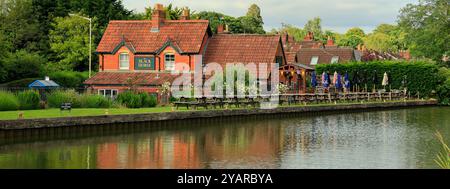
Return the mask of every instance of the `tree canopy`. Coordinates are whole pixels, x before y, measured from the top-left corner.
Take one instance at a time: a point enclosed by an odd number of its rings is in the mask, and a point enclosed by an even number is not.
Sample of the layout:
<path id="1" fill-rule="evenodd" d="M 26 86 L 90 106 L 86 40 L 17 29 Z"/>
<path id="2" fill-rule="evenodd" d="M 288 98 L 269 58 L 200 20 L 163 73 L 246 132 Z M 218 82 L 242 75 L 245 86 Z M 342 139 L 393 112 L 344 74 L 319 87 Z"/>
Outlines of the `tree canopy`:
<path id="1" fill-rule="evenodd" d="M 89 54 L 89 21 L 79 17 L 75 16 L 70 17 L 57 17 L 52 25 L 52 29 L 49 34 L 50 38 L 50 46 L 52 51 L 56 54 L 57 62 L 55 66 L 59 68 L 59 70 L 86 70 Z M 93 29 L 98 28 L 94 24 Z M 91 49 L 96 49 L 93 45 Z M 96 23 L 96 17 L 93 23 Z"/>
<path id="2" fill-rule="evenodd" d="M 407 31 L 405 38 L 407 44 L 413 55 L 421 57 L 429 58 L 448 66 L 450 65 L 449 60 L 445 61 L 443 57 L 450 55 L 450 2 L 447 0 L 424 0 L 416 4 L 409 4 L 401 10 L 398 20 L 399 25 L 405 31 Z"/>

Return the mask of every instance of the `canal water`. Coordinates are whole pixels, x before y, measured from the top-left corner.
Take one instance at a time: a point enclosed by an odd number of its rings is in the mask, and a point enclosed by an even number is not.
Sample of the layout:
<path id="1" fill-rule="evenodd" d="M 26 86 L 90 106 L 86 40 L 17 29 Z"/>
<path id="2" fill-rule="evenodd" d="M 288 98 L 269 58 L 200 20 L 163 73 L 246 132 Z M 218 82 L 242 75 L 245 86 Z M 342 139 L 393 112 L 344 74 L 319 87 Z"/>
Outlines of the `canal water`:
<path id="1" fill-rule="evenodd" d="M 107 125 L 100 127 L 81 127 L 8 132 L 0 131 L 0 168 L 37 168 L 52 169 L 57 168 L 70 169 L 74 168 L 85 169 L 135 168 L 139 169 L 154 168 L 224 168 L 228 169 L 243 168 L 272 168 L 276 169 L 305 168 L 333 169 L 338 168 L 438 168 L 434 160 L 441 147 L 433 134 L 438 130 L 450 141 L 450 107 L 425 107 L 415 108 L 361 112 L 354 112 L 299 114 L 225 118 L 208 120 L 191 120 L 180 123 L 175 121 L 156 124 L 148 123 L 117 125 Z"/>

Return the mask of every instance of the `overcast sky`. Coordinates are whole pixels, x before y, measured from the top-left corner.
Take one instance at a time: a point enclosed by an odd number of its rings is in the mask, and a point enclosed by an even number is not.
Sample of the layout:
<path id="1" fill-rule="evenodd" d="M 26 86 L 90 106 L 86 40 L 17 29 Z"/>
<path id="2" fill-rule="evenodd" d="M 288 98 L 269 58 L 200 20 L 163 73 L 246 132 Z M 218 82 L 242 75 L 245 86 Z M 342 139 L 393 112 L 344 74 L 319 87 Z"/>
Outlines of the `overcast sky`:
<path id="1" fill-rule="evenodd" d="M 352 27 L 361 27 L 368 33 L 381 23 L 395 23 L 399 10 L 409 3 L 417 3 L 419 0 L 123 0 L 124 5 L 129 9 L 139 12 L 143 12 L 145 7 L 152 6 L 156 3 L 167 5 L 171 3 L 179 7 L 187 6 L 196 11 L 212 11 L 221 12 L 234 17 L 245 15 L 250 4 L 255 3 L 261 8 L 266 30 L 268 31 L 273 28 L 279 28 L 283 22 L 303 27 L 308 20 L 318 16 L 322 19 L 322 23 L 323 29 L 327 29 L 342 33 Z"/>

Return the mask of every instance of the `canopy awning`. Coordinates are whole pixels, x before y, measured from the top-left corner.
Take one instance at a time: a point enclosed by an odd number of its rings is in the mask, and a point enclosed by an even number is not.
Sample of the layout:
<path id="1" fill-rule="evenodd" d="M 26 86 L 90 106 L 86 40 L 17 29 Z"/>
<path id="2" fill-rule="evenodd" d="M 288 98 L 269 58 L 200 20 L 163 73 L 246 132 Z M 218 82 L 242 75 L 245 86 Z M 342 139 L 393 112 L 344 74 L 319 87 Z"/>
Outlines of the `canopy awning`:
<path id="1" fill-rule="evenodd" d="M 51 80 L 37 80 L 28 85 L 29 88 L 42 89 L 51 89 L 60 87 L 57 83 Z"/>

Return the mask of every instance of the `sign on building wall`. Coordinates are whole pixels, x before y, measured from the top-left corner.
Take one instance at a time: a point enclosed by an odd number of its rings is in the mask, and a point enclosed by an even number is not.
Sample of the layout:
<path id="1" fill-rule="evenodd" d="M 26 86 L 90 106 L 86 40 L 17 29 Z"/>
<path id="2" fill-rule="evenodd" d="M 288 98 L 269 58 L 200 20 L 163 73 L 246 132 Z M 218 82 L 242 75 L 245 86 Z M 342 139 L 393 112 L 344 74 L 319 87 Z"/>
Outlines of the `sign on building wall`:
<path id="1" fill-rule="evenodd" d="M 135 57 L 135 70 L 154 70 L 155 68 L 155 58 L 152 56 L 148 56 L 146 57 Z"/>

